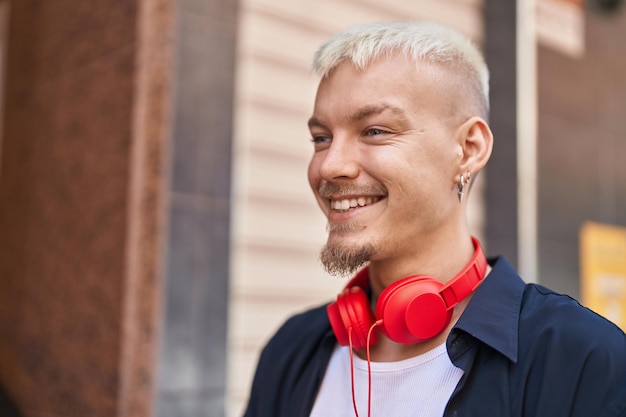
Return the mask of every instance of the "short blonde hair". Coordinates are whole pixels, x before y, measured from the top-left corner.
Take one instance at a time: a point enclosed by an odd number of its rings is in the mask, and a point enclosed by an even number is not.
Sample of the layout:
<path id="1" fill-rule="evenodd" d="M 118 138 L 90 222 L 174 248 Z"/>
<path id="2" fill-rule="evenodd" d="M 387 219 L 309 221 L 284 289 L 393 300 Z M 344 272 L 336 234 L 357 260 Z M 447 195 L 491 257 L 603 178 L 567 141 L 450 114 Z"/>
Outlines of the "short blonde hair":
<path id="1" fill-rule="evenodd" d="M 341 62 L 348 58 L 359 69 L 365 69 L 372 61 L 395 52 L 400 52 L 411 58 L 416 62 L 427 62 L 453 70 L 468 84 L 483 117 L 487 118 L 489 110 L 489 72 L 483 57 L 475 45 L 467 38 L 451 28 L 431 22 L 393 22 L 358 25 L 337 34 L 321 46 L 314 56 L 313 69 L 318 75 L 325 77 Z"/>

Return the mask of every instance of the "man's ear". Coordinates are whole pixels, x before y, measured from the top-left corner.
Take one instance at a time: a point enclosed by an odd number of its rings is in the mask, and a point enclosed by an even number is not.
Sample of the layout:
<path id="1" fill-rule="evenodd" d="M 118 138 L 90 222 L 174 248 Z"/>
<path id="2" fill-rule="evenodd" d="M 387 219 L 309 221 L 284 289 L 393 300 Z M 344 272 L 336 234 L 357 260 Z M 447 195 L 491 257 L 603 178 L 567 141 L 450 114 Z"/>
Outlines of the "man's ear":
<path id="1" fill-rule="evenodd" d="M 461 156 L 459 163 L 459 172 L 463 173 L 468 171 L 472 174 L 476 174 L 485 166 L 491 155 L 493 146 L 493 135 L 486 121 L 479 117 L 472 117 L 465 122 L 459 127 L 458 134 Z"/>

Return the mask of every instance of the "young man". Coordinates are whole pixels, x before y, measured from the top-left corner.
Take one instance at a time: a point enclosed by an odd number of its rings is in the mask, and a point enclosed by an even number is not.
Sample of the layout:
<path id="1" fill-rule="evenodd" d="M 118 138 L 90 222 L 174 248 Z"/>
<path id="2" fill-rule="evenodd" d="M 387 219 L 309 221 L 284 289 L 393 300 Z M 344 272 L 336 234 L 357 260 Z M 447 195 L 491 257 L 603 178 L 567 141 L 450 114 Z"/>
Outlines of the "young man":
<path id="1" fill-rule="evenodd" d="M 472 179 L 485 166 L 491 154 L 493 139 L 488 123 L 488 71 L 481 55 L 469 41 L 450 29 L 430 23 L 395 23 L 357 26 L 331 38 L 317 53 L 313 64 L 321 79 L 309 124 L 314 150 L 308 172 L 311 188 L 328 221 L 328 240 L 320 255 L 323 264 L 332 274 L 356 275 L 335 302 L 290 318 L 270 341 L 261 355 L 245 417 L 447 416 L 516 417 L 577 417 L 626 416 L 626 335 L 613 324 L 579 305 L 575 300 L 521 280 L 503 257 L 486 261 L 479 244 L 471 235 L 466 220 L 467 196 Z"/>

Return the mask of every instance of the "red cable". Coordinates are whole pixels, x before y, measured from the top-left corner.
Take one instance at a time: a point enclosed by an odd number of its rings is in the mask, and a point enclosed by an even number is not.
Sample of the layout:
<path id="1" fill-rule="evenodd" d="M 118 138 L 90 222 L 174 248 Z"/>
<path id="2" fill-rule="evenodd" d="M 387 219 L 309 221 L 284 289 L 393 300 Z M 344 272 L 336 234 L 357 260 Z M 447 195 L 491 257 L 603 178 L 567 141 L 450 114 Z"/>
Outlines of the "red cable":
<path id="1" fill-rule="evenodd" d="M 366 344 L 366 351 L 368 370 L 368 417 L 371 417 L 371 402 L 372 380 L 371 367 L 370 346 L 371 336 L 375 327 L 382 324 L 382 320 L 377 320 L 370 328 L 368 332 Z M 356 417 L 359 417 L 356 401 L 355 390 L 353 345 L 352 338 L 352 327 L 349 327 L 348 330 L 350 362 L 351 379 L 352 401 Z"/>
<path id="2" fill-rule="evenodd" d="M 351 382 L 352 388 L 352 397 L 353 405 L 356 417 L 360 417 L 359 416 L 356 403 L 355 392 L 354 369 L 353 351 L 352 334 L 352 327 L 349 327 L 348 330 L 349 341 L 350 357 Z"/>
<path id="3" fill-rule="evenodd" d="M 372 381 L 371 369 L 370 346 L 370 341 L 372 332 L 376 326 L 382 324 L 382 320 L 378 320 L 371 326 L 368 332 L 366 346 L 366 352 L 368 368 L 368 417 L 372 416 L 371 415 L 371 401 Z"/>

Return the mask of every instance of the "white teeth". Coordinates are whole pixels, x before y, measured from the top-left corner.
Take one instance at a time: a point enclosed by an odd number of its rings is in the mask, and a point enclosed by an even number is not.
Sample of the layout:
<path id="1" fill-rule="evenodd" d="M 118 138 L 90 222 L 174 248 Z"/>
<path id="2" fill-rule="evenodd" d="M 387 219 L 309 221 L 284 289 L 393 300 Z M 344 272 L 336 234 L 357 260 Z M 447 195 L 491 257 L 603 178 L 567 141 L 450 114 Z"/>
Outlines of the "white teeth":
<path id="1" fill-rule="evenodd" d="M 359 197 L 355 198 L 340 200 L 334 200 L 330 201 L 330 205 L 332 209 L 345 211 L 351 209 L 351 208 L 362 207 L 372 204 L 378 201 L 378 198 L 374 197 Z"/>

